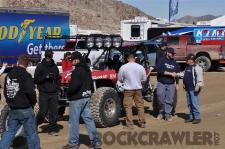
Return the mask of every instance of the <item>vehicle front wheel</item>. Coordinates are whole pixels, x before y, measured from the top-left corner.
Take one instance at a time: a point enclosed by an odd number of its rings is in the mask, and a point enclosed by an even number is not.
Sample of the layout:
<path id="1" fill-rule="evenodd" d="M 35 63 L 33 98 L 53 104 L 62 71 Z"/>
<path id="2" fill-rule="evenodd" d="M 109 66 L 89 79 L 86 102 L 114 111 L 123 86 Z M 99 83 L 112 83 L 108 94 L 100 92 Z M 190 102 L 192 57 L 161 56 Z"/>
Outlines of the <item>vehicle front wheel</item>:
<path id="1" fill-rule="evenodd" d="M 196 58 L 196 63 L 204 69 L 202 70 L 206 72 L 210 70 L 212 64 L 210 58 L 209 58 L 206 56 L 200 56 Z"/>
<path id="2" fill-rule="evenodd" d="M 119 118 L 121 111 L 121 100 L 118 95 L 118 94 L 113 88 L 107 87 L 100 87 L 102 88 L 98 88 L 94 94 L 93 93 L 90 106 L 92 113 L 92 115 L 97 127 L 109 127 L 118 124 Z"/>

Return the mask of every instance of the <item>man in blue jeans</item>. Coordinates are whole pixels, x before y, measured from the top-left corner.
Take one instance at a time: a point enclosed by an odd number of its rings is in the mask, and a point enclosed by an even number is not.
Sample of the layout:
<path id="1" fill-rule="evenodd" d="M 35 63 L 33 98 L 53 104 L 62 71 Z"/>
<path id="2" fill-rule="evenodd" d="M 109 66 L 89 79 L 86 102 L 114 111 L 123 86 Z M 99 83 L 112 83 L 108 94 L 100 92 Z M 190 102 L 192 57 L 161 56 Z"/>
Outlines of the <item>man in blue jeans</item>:
<path id="1" fill-rule="evenodd" d="M 0 142 L 0 149 L 9 149 L 11 143 L 14 138 L 16 133 L 19 128 L 23 125 L 24 130 L 26 135 L 29 149 L 40 149 L 40 140 L 36 130 L 36 121 L 34 113 L 32 108 L 36 103 L 36 99 L 35 86 L 32 77 L 26 70 L 27 67 L 29 62 L 29 58 L 27 56 L 23 55 L 19 57 L 18 62 L 18 66 L 14 67 L 7 75 L 5 79 L 4 90 L 4 94 L 7 103 L 10 108 L 9 115 L 7 130 L 4 133 Z"/>
<path id="2" fill-rule="evenodd" d="M 203 71 L 201 67 L 199 65 L 195 64 L 195 55 L 193 54 L 189 54 L 187 57 L 187 62 L 188 66 L 186 68 L 184 72 L 184 76 L 183 80 L 184 84 L 184 89 L 186 90 L 187 102 L 188 107 L 190 111 L 190 112 L 188 115 L 188 117 L 185 122 L 192 122 L 193 124 L 197 124 L 201 122 L 199 108 L 199 103 L 198 94 L 200 93 L 201 89 L 204 85 L 203 76 Z"/>
<path id="3" fill-rule="evenodd" d="M 175 89 L 176 90 L 178 90 L 178 85 L 179 79 L 177 78 L 177 74 L 179 71 L 179 66 L 174 59 L 175 52 L 173 48 L 166 48 L 166 51 L 165 56 L 164 56 L 158 60 L 156 65 L 157 75 L 157 82 L 158 80 L 157 88 L 157 96 L 159 108 L 159 114 L 156 118 L 160 120 L 163 119 L 165 116 L 165 120 L 168 121 L 172 121 L 172 113 L 174 106 Z"/>
<path id="4" fill-rule="evenodd" d="M 63 149 L 78 149 L 79 147 L 79 128 L 80 122 L 79 124 L 80 116 L 81 116 L 85 124 L 88 131 L 88 133 L 91 145 L 90 147 L 93 148 L 100 148 L 101 144 L 101 142 L 98 135 L 96 127 L 91 115 L 90 104 L 90 99 L 93 81 L 92 83 L 92 79 L 91 72 L 80 52 L 74 52 L 71 57 L 73 65 L 75 65 L 75 68 L 72 73 L 70 82 L 69 87 L 67 91 L 67 95 L 70 101 L 69 106 L 69 139 L 68 144 L 63 147 Z"/>

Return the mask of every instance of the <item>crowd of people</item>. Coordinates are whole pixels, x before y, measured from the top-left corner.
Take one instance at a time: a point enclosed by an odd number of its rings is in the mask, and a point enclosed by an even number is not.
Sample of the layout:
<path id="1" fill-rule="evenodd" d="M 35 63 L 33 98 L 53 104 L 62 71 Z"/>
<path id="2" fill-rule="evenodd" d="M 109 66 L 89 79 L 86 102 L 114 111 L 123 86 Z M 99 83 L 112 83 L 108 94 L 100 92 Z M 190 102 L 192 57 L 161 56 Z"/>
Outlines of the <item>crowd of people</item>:
<path id="1" fill-rule="evenodd" d="M 40 141 L 37 130 L 39 125 L 45 121 L 45 118 L 48 114 L 49 126 L 49 135 L 57 136 L 59 131 L 57 125 L 57 117 L 58 101 L 60 90 L 60 77 L 59 70 L 53 59 L 53 53 L 50 49 L 45 52 L 45 58 L 37 65 L 33 79 L 26 69 L 29 63 L 29 58 L 22 54 L 18 59 L 18 64 L 5 76 L 4 93 L 6 101 L 10 108 L 8 124 L 8 128 L 2 136 L 0 143 L 0 149 L 8 149 L 19 127 L 23 125 L 27 138 L 29 149 L 40 149 Z M 95 148 L 100 148 L 101 144 L 94 121 L 91 115 L 90 105 L 91 95 L 93 91 L 91 71 L 82 54 L 78 52 L 71 53 L 67 52 L 62 62 L 63 68 L 63 72 L 72 71 L 71 78 L 67 92 L 67 96 L 69 100 L 69 131 L 68 144 L 62 147 L 65 149 L 75 149 L 79 148 L 79 133 L 80 117 L 82 117 L 88 131 L 90 143 L 90 147 Z M 157 75 L 157 99 L 159 111 L 157 119 L 161 120 L 172 121 L 173 116 L 175 109 L 176 95 L 179 88 L 179 84 L 180 70 L 179 66 L 174 59 L 175 52 L 173 48 L 167 47 L 166 43 L 163 43 L 160 50 L 157 53 L 156 67 Z M 126 129 L 134 129 L 133 123 L 132 108 L 134 102 L 138 109 L 139 127 L 146 128 L 146 122 L 144 110 L 144 101 L 142 95 L 143 84 L 148 81 L 145 68 L 136 62 L 135 53 L 129 53 L 127 57 L 127 63 L 118 68 L 118 80 L 123 84 L 124 92 L 123 104 L 126 114 Z M 187 97 L 187 104 L 190 112 L 185 122 L 191 122 L 196 125 L 201 122 L 199 109 L 198 96 L 201 90 L 204 85 L 202 68 L 195 64 L 195 55 L 191 54 L 187 56 L 187 66 L 183 74 L 183 82 Z M 35 89 L 36 84 L 39 92 L 39 112 L 35 117 L 33 110 L 37 100 Z M 4 64 L 2 70 L 5 68 L 6 64 Z"/>

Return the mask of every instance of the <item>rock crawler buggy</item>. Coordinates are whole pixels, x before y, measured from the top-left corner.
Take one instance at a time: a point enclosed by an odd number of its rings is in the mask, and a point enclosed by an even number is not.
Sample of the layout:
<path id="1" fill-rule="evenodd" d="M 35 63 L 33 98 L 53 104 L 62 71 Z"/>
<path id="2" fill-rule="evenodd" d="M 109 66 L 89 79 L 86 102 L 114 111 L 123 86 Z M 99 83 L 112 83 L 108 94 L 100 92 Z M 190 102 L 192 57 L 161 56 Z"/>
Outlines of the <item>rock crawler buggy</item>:
<path id="1" fill-rule="evenodd" d="M 148 81 L 144 85 L 143 92 L 143 96 L 146 101 L 152 101 L 154 94 L 154 90 L 149 80 L 150 78 L 150 61 L 148 55 L 152 53 L 155 53 L 155 49 L 149 49 L 148 50 L 149 46 L 145 46 L 139 43 L 128 43 L 122 42 L 121 36 L 113 35 L 92 35 L 94 36 L 85 37 L 87 42 L 87 53 L 84 55 L 90 64 L 90 67 L 92 71 L 92 75 L 93 81 L 94 91 L 91 98 L 91 109 L 93 117 L 97 127 L 109 127 L 118 124 L 119 120 L 122 110 L 123 97 L 122 93 L 118 91 L 117 84 L 117 74 L 119 69 L 122 64 L 126 63 L 126 55 L 130 52 L 134 53 L 137 57 L 137 61 L 145 67 L 148 75 Z M 68 74 L 62 74 L 62 90 L 59 102 L 60 103 L 59 114 L 63 114 L 65 107 L 68 103 L 66 92 L 68 84 L 70 77 L 68 77 L 71 72 L 68 72 Z M 90 53 L 97 50 L 102 50 L 101 55 L 94 61 L 90 62 L 90 59 L 88 59 Z M 63 77 L 66 76 L 67 78 Z"/>

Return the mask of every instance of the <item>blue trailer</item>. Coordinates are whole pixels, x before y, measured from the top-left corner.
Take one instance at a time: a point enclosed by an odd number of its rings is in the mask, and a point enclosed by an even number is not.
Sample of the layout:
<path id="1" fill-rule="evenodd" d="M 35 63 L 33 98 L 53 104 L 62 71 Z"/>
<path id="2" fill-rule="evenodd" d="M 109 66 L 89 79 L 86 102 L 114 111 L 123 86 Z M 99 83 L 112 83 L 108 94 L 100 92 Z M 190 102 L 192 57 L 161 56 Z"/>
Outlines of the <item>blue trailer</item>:
<path id="1" fill-rule="evenodd" d="M 63 49 L 65 43 L 62 41 L 58 41 L 52 40 L 47 42 L 43 44 L 44 38 L 47 35 L 60 36 L 69 34 L 69 13 L 66 11 L 51 10 L 35 9 L 20 9 L 4 8 L 0 8 L 0 66 L 2 62 L 7 62 L 10 64 L 15 64 L 17 59 L 19 55 L 24 54 L 28 55 L 35 61 L 40 60 L 42 50 L 50 49 L 54 50 L 55 49 Z"/>

